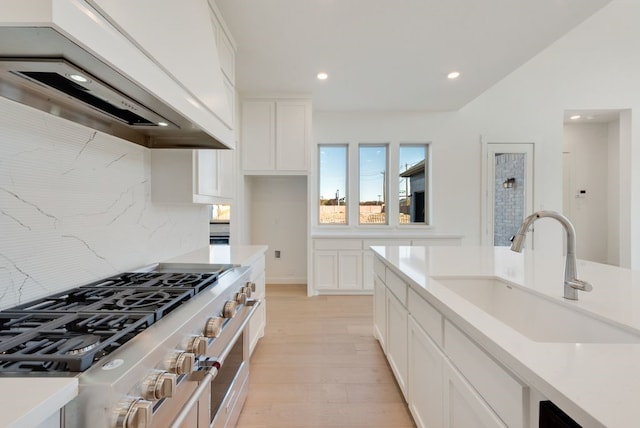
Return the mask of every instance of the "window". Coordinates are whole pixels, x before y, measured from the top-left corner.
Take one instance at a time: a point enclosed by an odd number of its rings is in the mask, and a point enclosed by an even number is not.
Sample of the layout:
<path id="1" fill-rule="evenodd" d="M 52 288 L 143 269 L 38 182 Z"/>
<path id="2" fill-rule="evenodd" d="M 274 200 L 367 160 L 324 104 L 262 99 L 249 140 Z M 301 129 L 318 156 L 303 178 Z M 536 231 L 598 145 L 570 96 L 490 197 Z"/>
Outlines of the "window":
<path id="1" fill-rule="evenodd" d="M 372 225 L 396 227 L 424 226 L 431 225 L 430 212 L 431 164 L 429 143 L 407 142 L 364 143 L 350 142 L 351 143 L 318 144 L 318 225 L 339 225 L 355 227 L 368 228 Z M 350 169 L 348 165 L 357 165 L 357 168 Z"/>
<path id="2" fill-rule="evenodd" d="M 319 145 L 319 224 L 347 224 L 347 185 L 348 163 L 348 149 L 347 145 Z"/>
<path id="3" fill-rule="evenodd" d="M 386 208 L 387 194 L 387 145 L 359 145 L 359 224 L 387 224 L 387 212 Z"/>
<path id="4" fill-rule="evenodd" d="M 399 224 L 429 224 L 428 214 L 429 210 L 428 203 L 428 190 L 429 186 L 428 179 L 427 148 L 426 144 L 418 145 L 401 144 L 399 151 Z"/>

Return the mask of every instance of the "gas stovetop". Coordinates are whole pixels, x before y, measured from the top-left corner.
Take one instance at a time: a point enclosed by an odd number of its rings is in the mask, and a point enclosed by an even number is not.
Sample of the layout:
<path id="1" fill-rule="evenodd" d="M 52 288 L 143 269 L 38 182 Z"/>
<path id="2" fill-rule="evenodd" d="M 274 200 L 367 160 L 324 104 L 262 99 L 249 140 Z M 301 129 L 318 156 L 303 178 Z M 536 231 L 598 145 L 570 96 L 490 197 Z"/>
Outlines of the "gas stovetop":
<path id="1" fill-rule="evenodd" d="M 54 373 L 82 372 L 89 368 L 92 364 L 113 351 L 202 291 L 215 285 L 220 274 L 232 266 L 225 266 L 215 271 L 194 273 L 182 272 L 127 272 L 30 302 L 0 312 L 0 374 L 43 372 Z"/>

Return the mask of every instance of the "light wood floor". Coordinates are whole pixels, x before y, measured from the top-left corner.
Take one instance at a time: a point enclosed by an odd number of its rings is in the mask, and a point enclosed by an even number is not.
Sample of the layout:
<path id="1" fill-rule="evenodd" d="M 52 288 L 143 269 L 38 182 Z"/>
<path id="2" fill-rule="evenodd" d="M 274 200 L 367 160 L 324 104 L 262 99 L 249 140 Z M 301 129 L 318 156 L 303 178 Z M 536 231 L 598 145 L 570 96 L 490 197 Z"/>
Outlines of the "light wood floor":
<path id="1" fill-rule="evenodd" d="M 257 346 L 251 359 L 249 394 L 236 428 L 291 428 L 328 427 L 407 428 L 415 426 L 381 349 L 372 334 L 372 296 L 334 296 L 306 297 L 306 286 L 290 285 L 267 285 L 267 330 Z"/>

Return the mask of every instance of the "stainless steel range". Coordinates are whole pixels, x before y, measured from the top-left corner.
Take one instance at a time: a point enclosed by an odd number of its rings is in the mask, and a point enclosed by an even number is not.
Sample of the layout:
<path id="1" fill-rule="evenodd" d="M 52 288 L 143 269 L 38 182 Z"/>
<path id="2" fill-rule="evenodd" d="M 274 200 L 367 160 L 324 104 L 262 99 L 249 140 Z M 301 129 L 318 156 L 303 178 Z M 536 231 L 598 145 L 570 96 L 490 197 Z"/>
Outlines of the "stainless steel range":
<path id="1" fill-rule="evenodd" d="M 193 266 L 160 264 L 135 272 L 128 272 L 31 302 L 0 312 L 0 376 L 78 376 L 79 395 L 63 409 L 63 427 L 127 428 L 138 427 L 219 427 L 234 426 L 247 393 L 248 366 L 248 322 L 260 302 L 250 299 L 253 285 L 249 281 L 248 269 L 229 265 Z"/>

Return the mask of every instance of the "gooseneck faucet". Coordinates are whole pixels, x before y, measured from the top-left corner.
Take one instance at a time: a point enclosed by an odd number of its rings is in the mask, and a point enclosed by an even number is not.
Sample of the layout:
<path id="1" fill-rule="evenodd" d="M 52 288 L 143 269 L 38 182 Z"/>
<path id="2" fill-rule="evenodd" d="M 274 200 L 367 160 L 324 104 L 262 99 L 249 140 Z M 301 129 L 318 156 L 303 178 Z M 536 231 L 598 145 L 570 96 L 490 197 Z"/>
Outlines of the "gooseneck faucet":
<path id="1" fill-rule="evenodd" d="M 511 250 L 517 252 L 522 252 L 526 234 L 530 227 L 537 219 L 545 217 L 553 218 L 559 221 L 563 226 L 566 232 L 567 237 L 566 244 L 567 242 L 566 258 L 564 276 L 564 298 L 571 300 L 578 300 L 578 290 L 583 291 L 592 291 L 592 285 L 577 278 L 576 257 L 576 236 L 574 227 L 568 218 L 554 211 L 538 211 L 526 217 L 512 241 Z"/>

